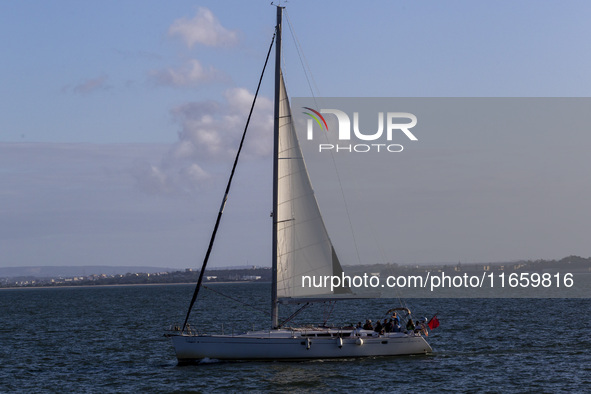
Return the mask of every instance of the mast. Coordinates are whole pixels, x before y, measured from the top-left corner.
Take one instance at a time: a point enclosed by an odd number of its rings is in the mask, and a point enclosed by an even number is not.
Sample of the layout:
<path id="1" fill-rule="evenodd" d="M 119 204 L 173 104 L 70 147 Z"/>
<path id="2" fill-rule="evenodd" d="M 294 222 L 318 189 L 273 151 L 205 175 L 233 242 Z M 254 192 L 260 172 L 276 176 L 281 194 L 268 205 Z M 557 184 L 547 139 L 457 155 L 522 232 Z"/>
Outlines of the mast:
<path id="1" fill-rule="evenodd" d="M 282 15 L 283 7 L 277 6 L 276 43 L 275 76 L 274 114 L 274 128 L 273 132 L 274 136 L 273 173 L 273 205 L 272 228 L 272 304 L 271 312 L 272 318 L 272 328 L 277 328 L 279 324 L 278 313 L 277 275 L 277 240 L 278 186 L 278 167 L 279 145 L 279 127 L 280 89 L 281 67 L 282 28 Z"/>

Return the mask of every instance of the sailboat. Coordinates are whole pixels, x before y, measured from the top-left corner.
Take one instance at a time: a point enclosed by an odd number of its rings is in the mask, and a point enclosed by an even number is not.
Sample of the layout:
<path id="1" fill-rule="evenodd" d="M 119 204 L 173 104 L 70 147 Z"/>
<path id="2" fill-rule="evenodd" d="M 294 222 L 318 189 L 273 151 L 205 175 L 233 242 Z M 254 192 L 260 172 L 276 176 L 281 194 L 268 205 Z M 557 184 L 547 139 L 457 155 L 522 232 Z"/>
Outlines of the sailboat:
<path id="1" fill-rule="evenodd" d="M 278 6 L 275 36 L 275 82 L 272 241 L 272 282 L 271 329 L 227 335 L 210 335 L 193 332 L 187 324 L 190 311 L 197 296 L 211 249 L 228 194 L 234 169 L 231 175 L 191 304 L 182 328 L 178 326 L 167 335 L 171 338 L 179 363 L 195 362 L 204 359 L 231 360 L 289 360 L 346 358 L 422 354 L 432 352 L 431 348 L 419 331 L 395 332 L 383 333 L 351 327 L 344 328 L 320 326 L 316 327 L 289 327 L 279 321 L 279 304 L 305 304 L 355 298 L 349 287 L 342 286 L 329 291 L 325 288 L 303 286 L 302 275 L 342 275 L 342 268 L 325 226 L 315 197 L 297 138 L 281 69 L 281 36 L 283 7 Z M 242 147 L 241 142 L 237 157 Z"/>

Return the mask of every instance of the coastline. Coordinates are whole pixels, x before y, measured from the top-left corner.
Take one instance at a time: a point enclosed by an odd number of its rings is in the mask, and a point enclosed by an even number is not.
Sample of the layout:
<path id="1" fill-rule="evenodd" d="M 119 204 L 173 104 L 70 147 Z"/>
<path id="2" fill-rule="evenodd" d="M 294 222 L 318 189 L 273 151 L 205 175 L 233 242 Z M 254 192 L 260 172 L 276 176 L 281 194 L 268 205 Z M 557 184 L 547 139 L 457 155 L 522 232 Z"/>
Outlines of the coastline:
<path id="1" fill-rule="evenodd" d="M 127 287 L 150 286 L 164 286 L 168 285 L 172 286 L 185 285 L 196 285 L 195 283 L 189 282 L 181 282 L 177 283 L 150 283 L 128 284 L 109 284 L 87 285 L 63 285 L 41 286 L 22 286 L 0 287 L 0 291 L 5 290 L 15 290 L 26 289 L 30 290 L 35 289 L 60 289 L 69 288 L 73 289 L 78 288 L 94 288 L 117 287 Z M 227 284 L 259 283 L 271 283 L 267 281 L 223 281 L 217 282 L 206 283 L 206 285 Z"/>

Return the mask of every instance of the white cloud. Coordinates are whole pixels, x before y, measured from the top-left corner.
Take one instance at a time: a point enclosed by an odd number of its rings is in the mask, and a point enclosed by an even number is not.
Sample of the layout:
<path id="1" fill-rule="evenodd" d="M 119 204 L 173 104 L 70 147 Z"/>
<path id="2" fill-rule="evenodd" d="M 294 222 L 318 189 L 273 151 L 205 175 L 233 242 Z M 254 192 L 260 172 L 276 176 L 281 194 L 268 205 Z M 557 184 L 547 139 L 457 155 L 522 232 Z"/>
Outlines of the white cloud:
<path id="1" fill-rule="evenodd" d="M 216 160 L 232 157 L 236 152 L 253 99 L 253 95 L 244 88 L 235 88 L 227 90 L 224 94 L 225 103 L 209 101 L 185 104 L 173 109 L 173 114 L 181 124 L 180 140 L 173 151 L 173 156 L 184 156 L 189 152 L 193 158 Z M 264 156 L 270 154 L 271 149 L 272 111 L 272 101 L 266 98 L 259 97 L 252 117 L 246 142 L 248 154 L 256 156 Z"/>
<path id="2" fill-rule="evenodd" d="M 253 95 L 245 89 L 235 88 L 225 92 L 223 103 L 213 100 L 183 104 L 173 109 L 172 114 L 180 125 L 179 139 L 163 157 L 158 165 L 146 163 L 137 163 L 134 174 L 141 189 L 150 193 L 193 193 L 199 191 L 216 180 L 219 168 L 223 167 L 223 177 L 227 176 L 226 170 L 236 154 L 252 102 Z M 259 96 L 249 127 L 242 154 L 244 158 L 253 158 L 270 155 L 272 148 L 272 100 Z"/>
<path id="3" fill-rule="evenodd" d="M 108 77 L 106 75 L 102 75 L 95 78 L 91 78 L 84 81 L 73 87 L 73 92 L 80 94 L 88 94 L 100 90 L 104 90 L 109 88 L 107 84 Z"/>
<path id="4" fill-rule="evenodd" d="M 214 81 L 225 79 L 225 75 L 220 71 L 211 66 L 205 68 L 197 59 L 192 59 L 186 63 L 183 67 L 177 68 L 169 68 L 162 70 L 158 70 L 151 72 L 151 77 L 159 84 L 177 86 L 192 86 Z"/>
<path id="5" fill-rule="evenodd" d="M 187 195 L 199 190 L 202 185 L 211 178 L 210 174 L 199 166 L 198 164 L 185 161 L 178 161 L 170 160 L 166 154 L 160 165 L 156 165 L 145 162 L 137 162 L 133 170 L 133 174 L 137 182 L 137 186 L 143 191 L 149 194 L 164 194 L 175 195 L 173 194 Z"/>
<path id="6" fill-rule="evenodd" d="M 178 36 L 186 43 L 189 48 L 193 47 L 197 43 L 209 46 L 219 47 L 232 46 L 237 42 L 237 32 L 224 28 L 210 10 L 200 6 L 196 16 L 192 19 L 181 18 L 174 21 L 170 27 L 168 32 L 170 36 Z"/>
<path id="7" fill-rule="evenodd" d="M 197 164 L 193 162 L 192 164 L 184 168 L 182 174 L 188 178 L 194 183 L 199 183 L 210 178 L 210 175 Z"/>

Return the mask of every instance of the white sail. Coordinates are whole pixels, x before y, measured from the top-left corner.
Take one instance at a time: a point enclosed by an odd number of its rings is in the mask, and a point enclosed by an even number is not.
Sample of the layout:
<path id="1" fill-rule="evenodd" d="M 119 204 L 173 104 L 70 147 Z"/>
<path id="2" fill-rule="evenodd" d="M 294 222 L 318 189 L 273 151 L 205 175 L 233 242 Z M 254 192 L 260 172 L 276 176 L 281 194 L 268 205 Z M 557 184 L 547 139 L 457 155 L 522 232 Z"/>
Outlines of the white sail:
<path id="1" fill-rule="evenodd" d="M 276 217 L 277 223 L 277 298 L 292 298 L 328 296 L 350 292 L 348 288 L 336 288 L 333 293 L 330 288 L 309 286 L 308 282 L 303 287 L 302 276 L 317 276 L 336 275 L 341 276 L 342 269 L 326 230 L 310 181 L 295 131 L 288 98 L 282 74 L 280 82 L 278 171 L 278 204 Z"/>

